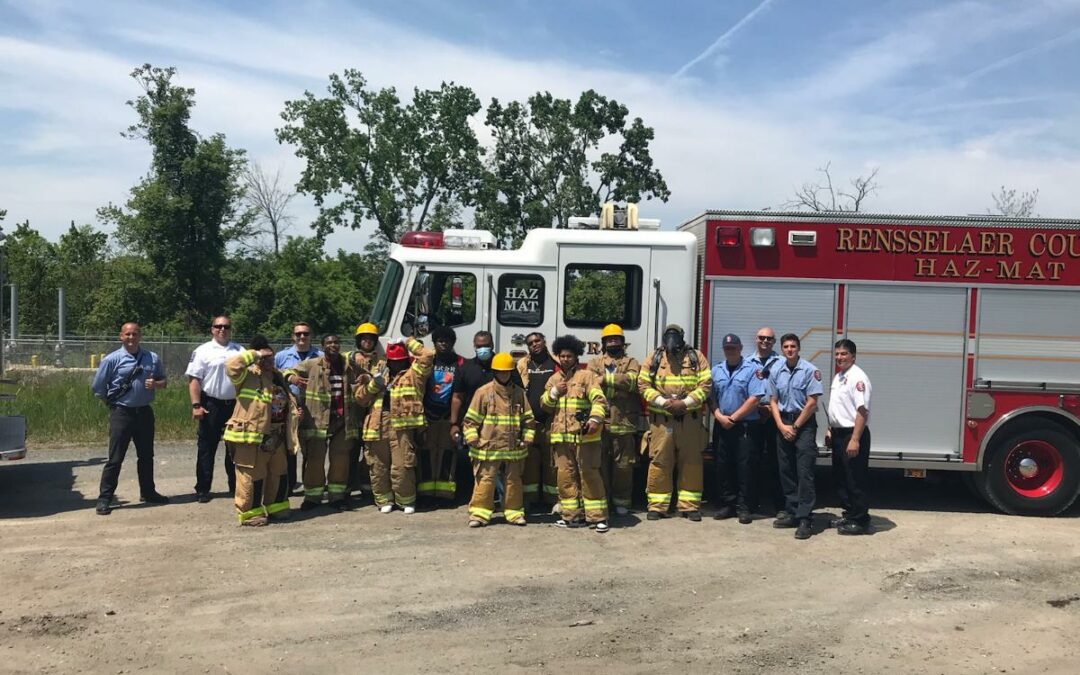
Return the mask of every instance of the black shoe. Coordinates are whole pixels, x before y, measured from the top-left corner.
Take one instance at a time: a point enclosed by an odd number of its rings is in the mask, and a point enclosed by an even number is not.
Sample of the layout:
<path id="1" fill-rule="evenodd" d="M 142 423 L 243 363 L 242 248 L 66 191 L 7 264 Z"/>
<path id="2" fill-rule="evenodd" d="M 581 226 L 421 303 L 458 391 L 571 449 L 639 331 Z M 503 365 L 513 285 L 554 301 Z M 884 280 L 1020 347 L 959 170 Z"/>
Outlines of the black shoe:
<path id="1" fill-rule="evenodd" d="M 201 504 L 209 503 L 212 498 L 209 492 L 197 492 L 197 502 Z"/>
<path id="2" fill-rule="evenodd" d="M 838 534 L 843 535 L 865 535 L 870 533 L 870 529 L 868 524 L 863 524 L 853 521 L 847 521 L 837 528 Z"/>
<path id="3" fill-rule="evenodd" d="M 140 497 L 140 502 L 154 504 L 165 504 L 169 503 L 169 498 L 156 492 Z"/>
<path id="4" fill-rule="evenodd" d="M 835 518 L 830 520 L 828 526 L 833 529 L 838 529 L 849 521 L 845 518 L 841 517 L 839 518 Z"/>
<path id="5" fill-rule="evenodd" d="M 302 511 L 306 511 L 311 510 L 317 508 L 322 505 L 318 502 L 310 501 L 305 499 L 301 503 L 300 508 Z"/>
<path id="6" fill-rule="evenodd" d="M 735 514 L 734 510 L 730 506 L 725 506 L 720 509 L 714 514 L 713 518 L 717 520 L 721 520 L 728 519 L 734 516 Z"/>
<path id="7" fill-rule="evenodd" d="M 652 521 L 657 521 L 663 518 L 663 516 L 660 512 L 656 511 L 649 511 L 646 516 L 647 520 Z"/>
<path id="8" fill-rule="evenodd" d="M 343 499 L 332 503 L 331 506 L 340 512 L 349 511 L 353 509 L 352 505 L 351 500 L 347 499 Z"/>
<path id="9" fill-rule="evenodd" d="M 749 524 L 753 522 L 752 515 L 747 511 L 743 511 L 738 513 L 738 522 L 741 524 Z"/>
<path id="10" fill-rule="evenodd" d="M 799 521 L 798 527 L 794 535 L 795 538 L 801 540 L 809 539 L 812 535 L 812 528 L 810 520 L 803 519 Z"/>
<path id="11" fill-rule="evenodd" d="M 102 499 L 97 501 L 96 510 L 97 515 L 108 515 L 112 512 L 111 501 Z"/>
<path id="12" fill-rule="evenodd" d="M 701 522 L 702 518 L 700 511 L 690 511 L 686 512 L 683 512 L 682 516 L 691 521 L 696 522 Z"/>
<path id="13" fill-rule="evenodd" d="M 780 513 L 774 521 L 772 525 L 774 528 L 781 529 L 794 528 L 799 524 L 793 515 L 785 511 Z"/>

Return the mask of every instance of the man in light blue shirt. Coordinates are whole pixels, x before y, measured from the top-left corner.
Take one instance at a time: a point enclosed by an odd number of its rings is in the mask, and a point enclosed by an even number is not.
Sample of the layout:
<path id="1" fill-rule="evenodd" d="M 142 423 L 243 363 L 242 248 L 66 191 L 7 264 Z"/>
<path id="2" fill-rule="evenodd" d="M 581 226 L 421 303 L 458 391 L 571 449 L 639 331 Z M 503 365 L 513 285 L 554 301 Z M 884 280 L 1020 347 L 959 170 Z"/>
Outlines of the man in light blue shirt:
<path id="1" fill-rule="evenodd" d="M 276 353 L 274 358 L 275 370 L 283 371 L 294 366 L 302 361 L 319 357 L 323 353 L 317 348 L 312 345 L 312 330 L 309 324 L 301 321 L 293 325 L 292 333 L 293 345 Z M 302 486 L 297 479 L 297 456 L 291 453 L 287 453 L 288 466 L 287 471 L 291 491 L 299 490 Z M 290 389 L 302 404 L 304 400 L 304 391 L 295 385 L 290 385 Z"/>
<path id="2" fill-rule="evenodd" d="M 771 372 L 770 382 L 773 393 L 770 406 L 777 430 L 777 447 L 780 481 L 785 494 L 785 509 L 773 523 L 773 527 L 782 528 L 798 527 L 795 535 L 796 539 L 807 539 L 812 535 L 811 521 L 815 500 L 814 470 L 817 456 L 816 436 L 817 432 L 816 417 L 817 398 L 823 394 L 820 370 L 800 356 L 800 338 L 790 332 L 782 337 L 781 346 L 785 360 Z"/>
<path id="3" fill-rule="evenodd" d="M 154 415 L 151 405 L 155 390 L 167 387 L 166 376 L 158 354 L 140 348 L 141 330 L 136 322 L 127 322 L 120 329 L 122 347 L 106 356 L 101 363 L 91 385 L 94 395 L 105 401 L 109 408 L 109 452 L 102 474 L 96 509 L 97 515 L 108 515 L 112 509 L 111 504 L 118 482 L 121 467 L 130 443 L 134 440 L 137 456 L 137 471 L 140 488 L 140 501 L 156 504 L 168 503 L 168 499 L 156 491 L 153 473 Z"/>
<path id="4" fill-rule="evenodd" d="M 751 524 L 756 494 L 755 488 L 757 457 L 760 448 L 759 401 L 767 398 L 766 382 L 756 376 L 757 366 L 742 357 L 742 342 L 736 334 L 727 334 L 722 341 L 725 360 L 712 368 L 713 398 L 709 400 L 714 420 L 714 447 L 717 472 L 717 488 L 719 511 L 714 515 L 714 519 L 725 519 L 737 514 L 740 524 Z"/>
<path id="5" fill-rule="evenodd" d="M 763 326 L 757 330 L 755 338 L 755 349 L 748 359 L 757 369 L 756 376 L 766 384 L 767 394 L 759 403 L 760 448 L 758 454 L 760 460 L 756 482 L 758 498 L 763 507 L 766 500 L 770 503 L 772 508 L 766 513 L 779 514 L 785 507 L 785 499 L 779 480 L 776 445 L 777 432 L 769 404 L 769 399 L 774 393 L 769 382 L 772 371 L 784 361 L 774 349 L 777 345 L 775 332 L 771 327 Z"/>

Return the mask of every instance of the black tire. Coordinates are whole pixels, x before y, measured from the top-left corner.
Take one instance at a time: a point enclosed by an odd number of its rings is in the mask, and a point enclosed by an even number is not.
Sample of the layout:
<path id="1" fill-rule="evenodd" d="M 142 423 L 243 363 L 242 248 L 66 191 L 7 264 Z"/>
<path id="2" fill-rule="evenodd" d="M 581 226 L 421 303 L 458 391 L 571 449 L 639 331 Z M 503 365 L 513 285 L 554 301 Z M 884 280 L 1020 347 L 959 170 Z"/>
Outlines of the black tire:
<path id="1" fill-rule="evenodd" d="M 983 472 L 961 472 L 962 481 L 969 492 L 976 500 L 986 504 L 992 506 L 986 493 L 985 482 L 984 478 L 986 474 Z"/>
<path id="2" fill-rule="evenodd" d="M 1041 420 L 1011 428 L 992 440 L 985 457 L 982 472 L 973 477 L 977 488 L 992 506 L 1005 513 L 1016 515 L 1051 516 L 1061 513 L 1073 503 L 1080 492 L 1080 444 L 1074 436 L 1057 424 Z M 1039 470 L 1029 478 L 1023 477 L 1019 470 L 1019 461 L 1024 458 L 1034 459 Z"/>

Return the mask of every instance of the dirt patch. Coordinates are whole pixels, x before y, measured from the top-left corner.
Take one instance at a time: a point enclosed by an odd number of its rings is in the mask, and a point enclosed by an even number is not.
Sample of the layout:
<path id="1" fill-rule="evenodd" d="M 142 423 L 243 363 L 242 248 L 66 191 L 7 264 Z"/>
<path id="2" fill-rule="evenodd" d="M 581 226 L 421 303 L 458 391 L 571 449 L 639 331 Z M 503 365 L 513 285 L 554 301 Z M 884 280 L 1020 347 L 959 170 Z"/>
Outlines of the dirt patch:
<path id="1" fill-rule="evenodd" d="M 8 626 L 9 631 L 34 636 L 67 637 L 86 630 L 88 619 L 88 613 L 64 614 L 60 615 L 48 613 L 42 615 L 28 616 L 22 616 Z"/>

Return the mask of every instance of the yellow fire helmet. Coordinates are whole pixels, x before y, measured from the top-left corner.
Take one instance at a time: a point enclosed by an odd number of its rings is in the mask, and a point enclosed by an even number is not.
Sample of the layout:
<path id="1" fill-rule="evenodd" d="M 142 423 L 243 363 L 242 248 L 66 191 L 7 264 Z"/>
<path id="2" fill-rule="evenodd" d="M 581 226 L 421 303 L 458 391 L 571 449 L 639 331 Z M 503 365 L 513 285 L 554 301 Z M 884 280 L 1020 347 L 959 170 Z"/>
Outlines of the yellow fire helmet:
<path id="1" fill-rule="evenodd" d="M 369 322 L 361 324 L 357 327 L 354 336 L 364 335 L 378 335 L 378 330 L 376 325 Z"/>
<path id="2" fill-rule="evenodd" d="M 508 353 L 498 353 L 494 355 L 491 364 L 491 369 L 495 371 L 512 371 L 514 368 L 514 358 Z"/>
<path id="3" fill-rule="evenodd" d="M 609 337 L 616 336 L 625 338 L 623 330 L 618 324 L 611 323 L 607 325 L 602 329 L 601 336 L 602 339 Z"/>

